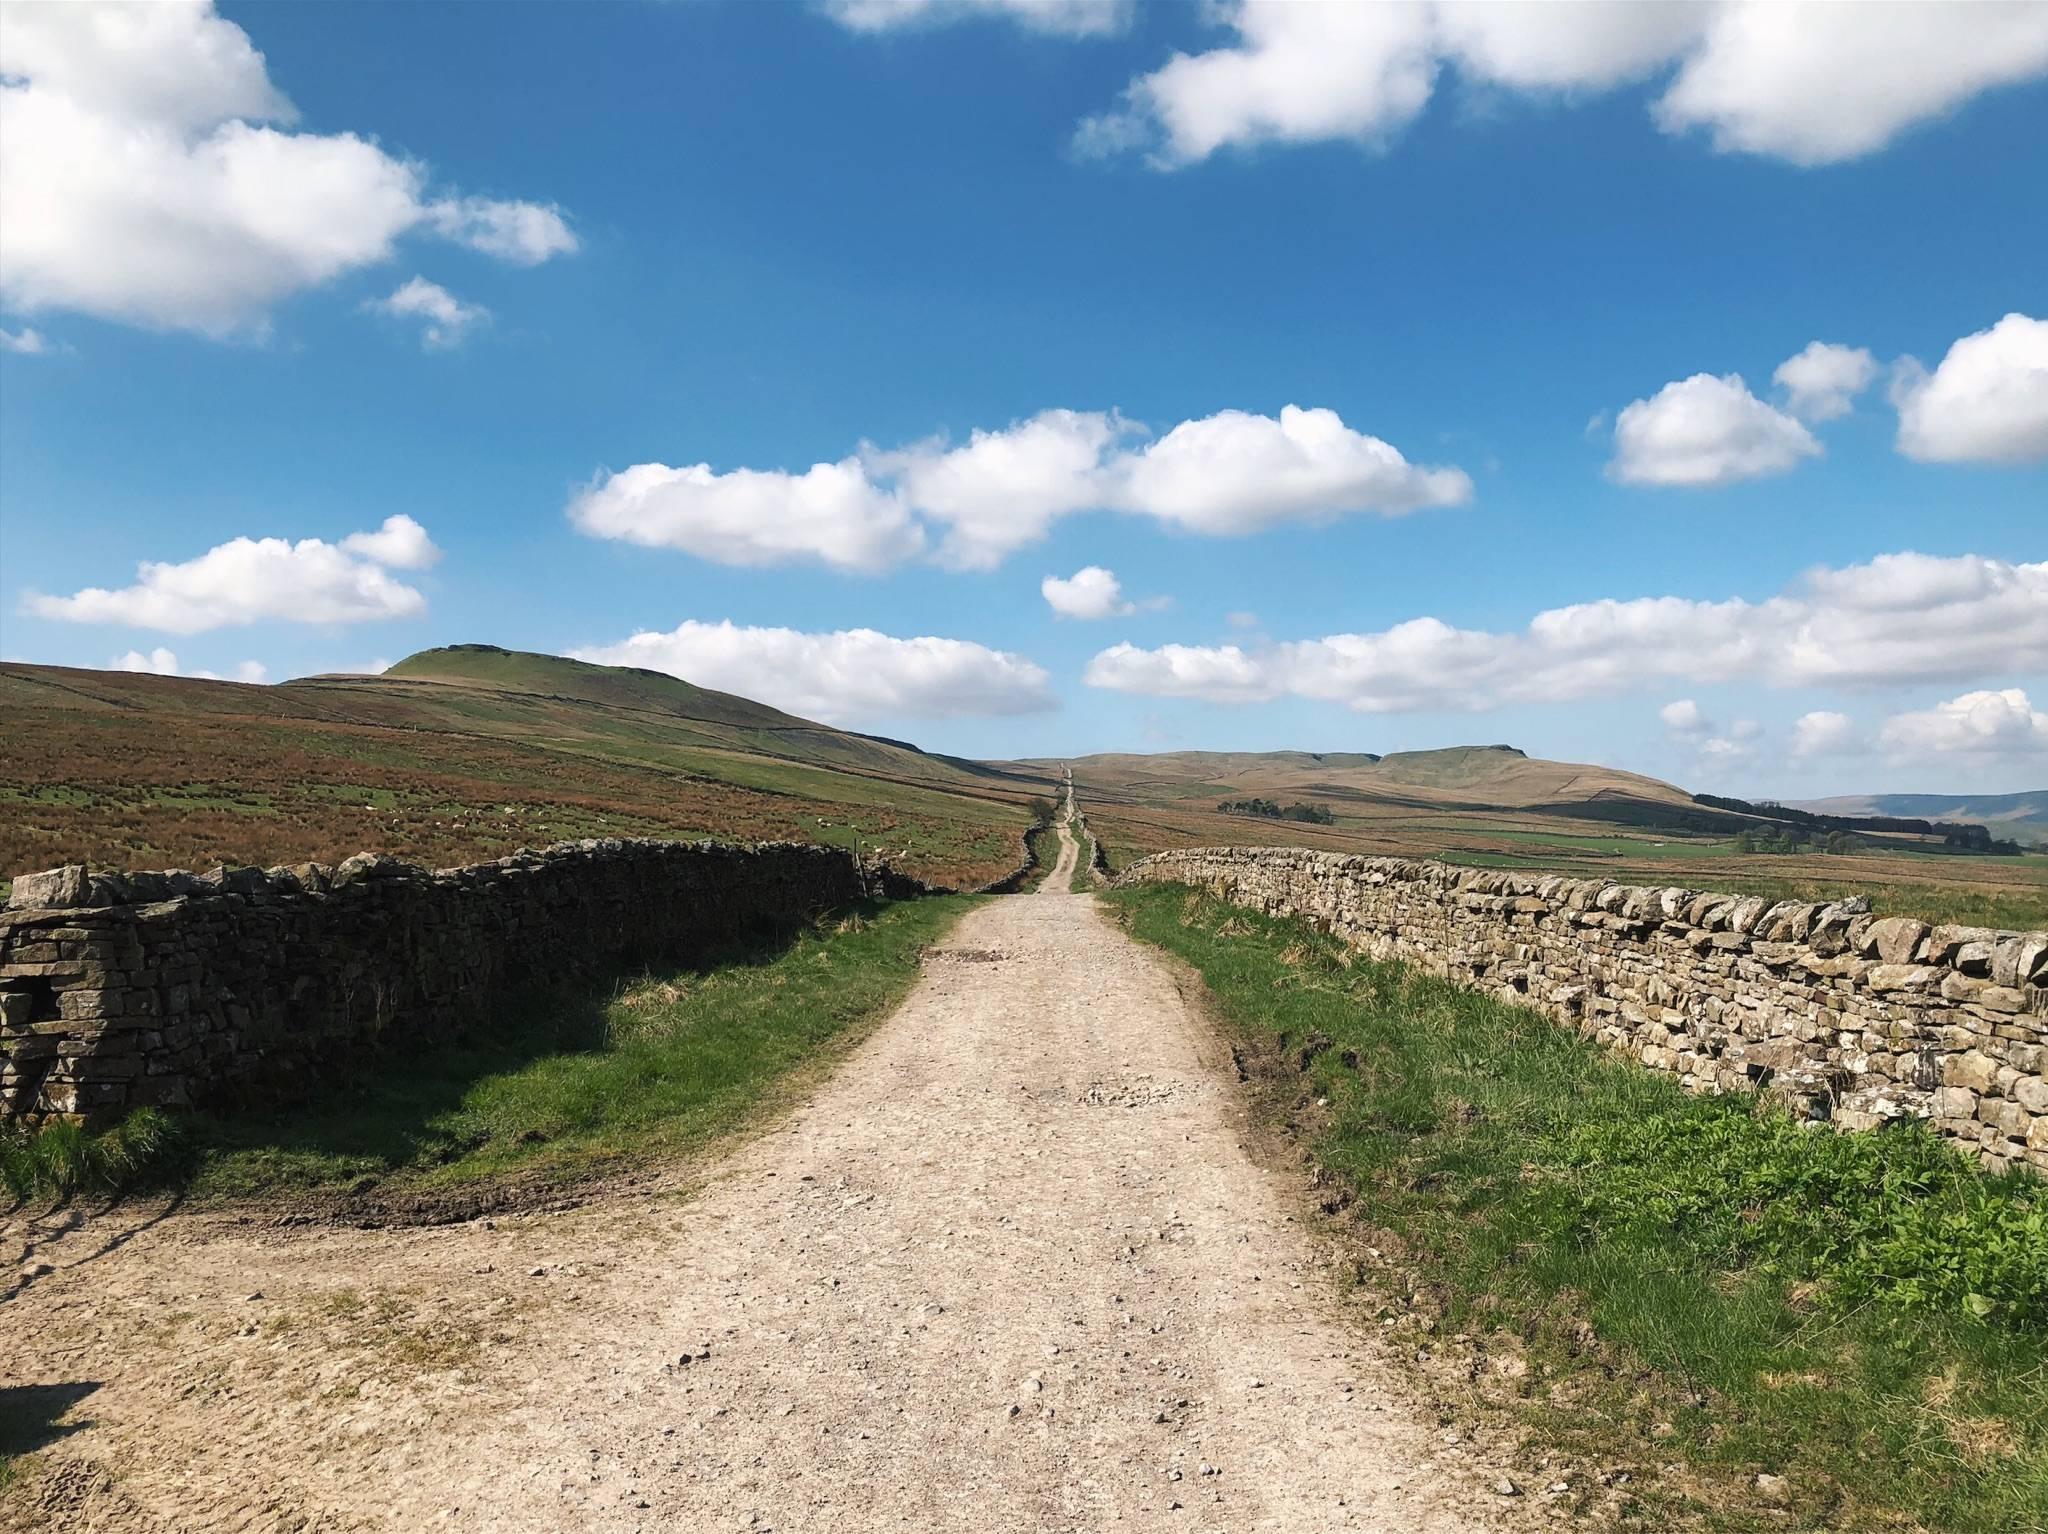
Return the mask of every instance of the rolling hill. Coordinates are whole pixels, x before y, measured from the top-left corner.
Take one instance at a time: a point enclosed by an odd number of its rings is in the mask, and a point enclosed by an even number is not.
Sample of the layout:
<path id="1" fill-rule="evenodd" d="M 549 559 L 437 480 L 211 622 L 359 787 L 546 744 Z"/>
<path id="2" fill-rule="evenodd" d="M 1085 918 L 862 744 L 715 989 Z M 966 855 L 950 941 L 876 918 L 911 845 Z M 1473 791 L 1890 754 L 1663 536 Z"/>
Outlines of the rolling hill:
<path id="1" fill-rule="evenodd" d="M 660 673 L 469 644 L 422 651 L 377 676 L 321 675 L 270 686 L 0 663 L 0 876 L 77 861 L 134 868 L 335 861 L 366 848 L 441 867 L 566 838 L 605 834 L 811 840 L 881 852 L 893 865 L 933 883 L 967 888 L 1003 877 L 1018 863 L 1033 800 L 1053 795 L 1065 761 L 972 762 L 822 723 Z M 1945 856 L 1908 838 L 1886 838 L 1857 857 L 1739 853 L 1732 834 L 1749 820 L 1700 806 L 1680 787 L 1614 768 L 1540 760 L 1504 744 L 1397 753 L 1277 751 L 1091 755 L 1072 762 L 1082 805 L 1112 866 L 1167 847 L 1206 844 L 1286 844 L 1758 893 L 1868 893 L 1895 908 L 1954 919 L 2037 925 L 2048 915 L 2048 858 Z M 1980 820 L 2011 836 L 2037 828 L 2046 796 L 1874 796 L 1851 803 L 1870 812 Z M 1328 811 L 1328 824 L 1243 813 L 1256 801 Z"/>
<path id="2" fill-rule="evenodd" d="M 377 676 L 317 676 L 271 686 L 9 664 L 0 666 L 0 706 L 8 722 L 8 748 L 0 762 L 0 875 L 77 860 L 132 867 L 330 861 L 370 847 L 426 863 L 450 864 L 570 837 L 603 834 L 788 838 L 883 847 L 897 866 L 937 883 L 972 885 L 1000 877 L 1018 863 L 1030 798 L 1050 792 L 1050 775 L 1006 772 L 808 720 L 658 673 L 466 644 L 421 652 Z"/>
<path id="3" fill-rule="evenodd" d="M 1793 807 L 1826 814 L 1899 816 L 1937 821 L 1982 823 L 1996 836 L 2013 838 L 2023 843 L 2048 846 L 2048 789 L 1996 795 L 1900 793 L 1842 796 L 1808 801 L 1789 801 Z"/>
<path id="4" fill-rule="evenodd" d="M 1622 799 L 1681 806 L 1692 802 L 1684 790 L 1655 779 L 1615 769 L 1531 758 L 1511 745 L 1488 745 L 1386 754 L 1282 751 L 1263 753 L 1174 752 L 1154 755 L 1114 754 L 1075 758 L 1073 768 L 1095 786 L 1097 797 L 1176 798 L 1306 795 L 1334 799 L 1409 805 L 1421 802 L 1492 808 L 1579 804 L 1602 799 Z M 1032 771 L 1051 771 L 1052 762 L 1038 760 L 1019 764 Z"/>
<path id="5" fill-rule="evenodd" d="M 1859 856 L 1741 851 L 1734 833 L 1770 822 L 1701 805 L 1678 786 L 1618 769 L 1544 760 L 1498 744 L 1385 754 L 1311 752 L 1111 754 L 1079 758 L 1072 763 L 1081 800 L 1112 867 L 1169 847 L 1206 844 L 1286 844 L 1703 889 L 1720 888 L 1808 898 L 1863 893 L 1887 909 L 1999 925 L 2039 924 L 2048 914 L 2048 859 L 1958 856 L 1927 837 L 1870 837 Z M 1329 812 L 1327 825 L 1222 809 L 1249 801 Z M 1050 763 L 1025 762 L 1020 770 L 1049 771 Z"/>

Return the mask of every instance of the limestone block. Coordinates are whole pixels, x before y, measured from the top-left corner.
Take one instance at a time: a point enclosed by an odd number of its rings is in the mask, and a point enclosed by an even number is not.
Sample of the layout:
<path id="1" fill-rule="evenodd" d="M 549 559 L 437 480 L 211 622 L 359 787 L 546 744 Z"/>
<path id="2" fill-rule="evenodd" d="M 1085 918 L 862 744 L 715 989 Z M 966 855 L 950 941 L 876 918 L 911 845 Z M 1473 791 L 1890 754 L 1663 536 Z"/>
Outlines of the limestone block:
<path id="1" fill-rule="evenodd" d="M 1996 1061 L 1974 1049 L 1945 1059 L 1942 1066 L 1941 1079 L 1945 1086 L 1966 1088 L 1979 1093 L 1991 1090 L 1995 1084 L 1998 1066 Z"/>
<path id="2" fill-rule="evenodd" d="M 1966 1087 L 1948 1086 L 1940 1089 L 1934 1095 L 1934 1108 L 1936 1116 L 1943 1119 L 1968 1120 L 1976 1117 L 1981 1099 L 1978 1093 Z"/>
<path id="3" fill-rule="evenodd" d="M 1864 977 L 1864 982 L 1875 992 L 1927 991 L 1936 986 L 1941 978 L 1940 971 L 1930 966 L 1901 963 L 1878 963 Z"/>
<path id="4" fill-rule="evenodd" d="M 1999 987 L 2017 987 L 2032 977 L 2022 974 L 2022 959 L 2032 960 L 2027 951 L 2030 945 L 2027 940 L 2017 934 L 2000 939 L 1993 949 L 1990 979 Z"/>
<path id="5" fill-rule="evenodd" d="M 1914 962 L 1929 933 L 1927 924 L 1908 917 L 1890 917 L 1875 922 L 1865 932 L 1861 949 L 1866 956 L 1873 954 L 1886 965 L 1908 965 Z"/>
<path id="6" fill-rule="evenodd" d="M 92 903 L 92 886 L 89 873 L 85 865 L 68 865 L 51 870 L 14 876 L 7 905 L 11 909 L 46 910 L 85 907 Z"/>

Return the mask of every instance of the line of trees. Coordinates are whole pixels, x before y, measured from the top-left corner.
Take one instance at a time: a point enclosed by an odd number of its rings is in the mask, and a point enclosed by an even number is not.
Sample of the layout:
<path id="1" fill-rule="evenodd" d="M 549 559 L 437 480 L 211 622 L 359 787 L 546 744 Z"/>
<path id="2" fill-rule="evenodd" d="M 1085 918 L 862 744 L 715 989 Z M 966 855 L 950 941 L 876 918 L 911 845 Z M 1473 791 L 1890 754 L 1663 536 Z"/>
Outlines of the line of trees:
<path id="1" fill-rule="evenodd" d="M 1324 804 L 1297 803 L 1283 806 L 1274 800 L 1258 797 L 1244 799 L 1223 801 L 1217 807 L 1221 813 L 1326 825 L 1334 824 L 1334 813 Z"/>
<path id="2" fill-rule="evenodd" d="M 1737 835 L 1737 848 L 1742 851 L 1802 850 L 1827 837 L 1826 851 L 1855 850 L 1869 843 L 1840 847 L 1831 844 L 1836 833 L 1855 841 L 1856 833 L 1888 833 L 1940 837 L 1944 848 L 1960 852 L 1999 855 L 2018 855 L 2023 849 L 2017 841 L 1994 839 L 1985 825 L 1934 821 L 1916 818 L 1879 816 L 1854 817 L 1825 814 L 1790 807 L 1771 800 L 1753 802 L 1732 797 L 1701 793 L 1692 795 L 1694 803 L 1782 823 L 1784 829 L 1774 833 L 1767 828 L 1749 828 Z M 1745 837 L 1752 842 L 1773 841 L 1790 844 L 1782 846 L 1744 846 Z"/>

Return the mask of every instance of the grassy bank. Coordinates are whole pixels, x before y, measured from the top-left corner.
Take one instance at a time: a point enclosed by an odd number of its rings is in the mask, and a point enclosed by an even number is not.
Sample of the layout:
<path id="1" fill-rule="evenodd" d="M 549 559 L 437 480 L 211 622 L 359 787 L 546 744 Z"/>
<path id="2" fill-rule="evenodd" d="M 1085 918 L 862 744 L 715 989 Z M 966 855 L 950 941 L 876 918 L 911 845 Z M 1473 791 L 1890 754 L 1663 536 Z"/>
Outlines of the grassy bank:
<path id="1" fill-rule="evenodd" d="M 846 911 L 779 944 L 719 955 L 702 966 L 651 971 L 602 994 L 532 995 L 508 1004 L 497 1024 L 464 1041 L 411 1057 L 368 1062 L 358 1077 L 289 1112 L 147 1119 L 153 1139 L 146 1159 L 118 1157 L 140 1117 L 103 1137 L 86 1137 L 65 1125 L 14 1142 L 9 1181 L 37 1155 L 54 1168 L 77 1168 L 69 1190 L 48 1176 L 16 1192 L 100 1191 L 115 1182 L 176 1182 L 203 1199 L 330 1187 L 432 1189 L 508 1173 L 571 1177 L 628 1157 L 685 1151 L 739 1125 L 801 1070 L 847 1046 L 903 996 L 917 976 L 920 950 L 943 933 L 972 901 L 951 897 Z"/>
<path id="2" fill-rule="evenodd" d="M 1026 888 L 1036 890 L 1043 886 L 1057 863 L 1059 852 L 1058 833 L 1051 824 L 1033 826 L 1026 834 L 1026 843 L 1033 862 L 1032 870 L 1023 883 Z"/>
<path id="3" fill-rule="evenodd" d="M 1688 1098 L 1669 1080 L 1605 1054 L 1538 1015 L 1403 969 L 1353 958 L 1334 939 L 1170 886 L 1108 896 L 1129 929 L 1199 968 L 1249 1058 L 1270 1062 L 1273 1105 L 1292 1116 L 1337 1187 L 1330 1197 L 1377 1290 L 1415 1296 L 1396 1309 L 1441 1368 L 1466 1349 L 1484 1410 L 1508 1412 L 1534 1442 L 1578 1465 L 1629 1466 L 1625 1510 L 1641 1528 L 1687 1523 L 1718 1529 L 1929 1529 L 1966 1534 L 2048 1530 L 2048 1189 L 2022 1178 L 1988 1179 L 1917 1127 L 1860 1137 L 1805 1130 L 1751 1098 Z"/>

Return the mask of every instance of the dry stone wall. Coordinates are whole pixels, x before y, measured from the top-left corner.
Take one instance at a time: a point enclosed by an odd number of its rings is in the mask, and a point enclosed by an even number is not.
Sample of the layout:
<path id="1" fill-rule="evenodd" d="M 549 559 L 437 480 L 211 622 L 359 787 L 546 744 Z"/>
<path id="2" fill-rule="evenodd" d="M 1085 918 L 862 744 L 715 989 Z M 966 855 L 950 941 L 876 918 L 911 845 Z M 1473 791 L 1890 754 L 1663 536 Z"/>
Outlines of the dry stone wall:
<path id="1" fill-rule="evenodd" d="M 754 846 L 609 839 L 565 844 L 472 866 L 434 872 L 366 853 L 335 867 L 218 870 L 207 877 L 180 873 L 90 874 L 78 866 L 17 879 L 0 923 L 0 1110 L 8 1117 L 54 1113 L 108 1118 L 134 1106 L 290 1098 L 329 1068 L 375 1051 L 417 1046 L 487 1023 L 513 987 L 593 979 L 636 963 L 685 959 L 736 938 L 783 928 L 863 894 L 864 872 L 844 850 L 789 843 Z"/>
<path id="2" fill-rule="evenodd" d="M 1131 865 L 1117 883 L 1172 882 L 1200 886 L 1246 908 L 1312 920 L 1378 958 L 1395 958 L 1541 1010 L 1699 1091 L 1768 1089 L 1811 1117 L 1856 1130 L 1908 1115 L 1922 1117 L 1993 1170 L 2021 1164 L 2048 1173 L 2048 935 L 1873 917 L 1862 899 L 1817 904 L 1450 867 L 1441 864 L 1274 848 L 1214 848 L 1162 853 Z"/>

